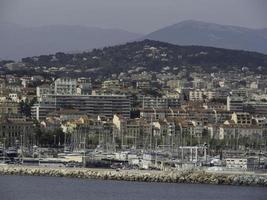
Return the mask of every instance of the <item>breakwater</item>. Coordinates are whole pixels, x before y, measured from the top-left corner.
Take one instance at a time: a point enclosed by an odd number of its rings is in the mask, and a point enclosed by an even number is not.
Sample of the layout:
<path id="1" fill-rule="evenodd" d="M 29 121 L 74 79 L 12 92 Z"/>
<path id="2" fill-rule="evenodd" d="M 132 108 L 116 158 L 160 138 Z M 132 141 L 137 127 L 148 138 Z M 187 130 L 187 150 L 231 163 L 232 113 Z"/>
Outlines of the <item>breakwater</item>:
<path id="1" fill-rule="evenodd" d="M 62 177 L 77 178 L 90 179 L 113 180 L 128 181 L 151 182 L 178 183 L 185 183 L 206 184 L 231 185 L 254 186 L 267 186 L 267 176 L 263 175 L 251 174 L 252 175 L 236 174 L 214 173 L 209 173 L 201 171 L 153 171 L 131 170 L 123 170 L 119 171 L 107 169 L 94 169 L 72 168 L 51 168 L 16 166 L 0 166 L 0 175 L 10 175 L 33 176 L 43 176 Z"/>

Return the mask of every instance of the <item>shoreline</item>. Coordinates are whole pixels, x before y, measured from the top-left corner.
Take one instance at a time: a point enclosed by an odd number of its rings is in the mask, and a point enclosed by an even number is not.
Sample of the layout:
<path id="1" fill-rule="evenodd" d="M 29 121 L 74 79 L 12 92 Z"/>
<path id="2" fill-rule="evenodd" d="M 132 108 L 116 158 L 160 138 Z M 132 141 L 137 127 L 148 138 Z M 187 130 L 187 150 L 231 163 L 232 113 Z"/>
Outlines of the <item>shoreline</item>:
<path id="1" fill-rule="evenodd" d="M 240 186 L 258 186 L 267 187 L 267 175 L 257 174 L 240 174 L 228 173 L 216 172 L 216 173 L 200 171 L 160 171 L 126 170 L 122 170 L 118 171 L 111 169 L 103 169 L 81 168 L 51 168 L 28 166 L 0 166 L 0 175 L 10 175 L 33 176 L 63 177 L 70 178 L 92 179 L 101 180 L 114 180 L 121 181 L 144 182 L 173 183 L 200 184 L 227 185 Z"/>

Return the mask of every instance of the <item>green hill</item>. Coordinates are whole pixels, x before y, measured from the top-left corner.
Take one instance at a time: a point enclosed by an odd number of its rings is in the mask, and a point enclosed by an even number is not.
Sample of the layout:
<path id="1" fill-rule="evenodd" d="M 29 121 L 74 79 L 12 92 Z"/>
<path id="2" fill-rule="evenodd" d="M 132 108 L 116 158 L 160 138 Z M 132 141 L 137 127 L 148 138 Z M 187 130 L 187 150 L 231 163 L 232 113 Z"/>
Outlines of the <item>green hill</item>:
<path id="1" fill-rule="evenodd" d="M 152 71 L 160 71 L 164 68 L 168 67 L 170 70 L 176 70 L 178 71 L 182 69 L 211 72 L 218 71 L 240 71 L 242 67 L 247 67 L 249 70 L 260 73 L 267 73 L 267 55 L 254 52 L 242 51 L 200 46 L 182 46 L 174 45 L 162 42 L 148 40 L 144 40 L 111 47 L 107 47 L 102 49 L 97 49 L 87 52 L 76 54 L 57 53 L 54 55 L 44 55 L 37 57 L 28 57 L 21 60 L 29 67 L 38 66 L 55 67 L 63 67 L 77 69 L 85 73 L 98 73 L 107 74 L 127 71 L 138 67 L 142 67 Z"/>

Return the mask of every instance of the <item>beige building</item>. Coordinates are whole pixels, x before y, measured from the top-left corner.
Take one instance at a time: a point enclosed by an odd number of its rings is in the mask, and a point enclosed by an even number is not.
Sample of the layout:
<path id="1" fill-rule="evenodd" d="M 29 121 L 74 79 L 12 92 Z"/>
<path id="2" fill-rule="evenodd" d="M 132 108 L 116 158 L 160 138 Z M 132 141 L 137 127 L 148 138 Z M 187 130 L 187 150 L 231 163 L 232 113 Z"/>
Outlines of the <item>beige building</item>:
<path id="1" fill-rule="evenodd" d="M 233 122 L 234 120 L 235 124 L 244 125 L 251 125 L 252 121 L 251 115 L 249 113 L 239 112 L 235 112 L 237 113 L 233 113 L 232 116 L 232 120 Z"/>
<path id="2" fill-rule="evenodd" d="M 8 114 L 18 114 L 19 112 L 19 104 L 16 102 L 14 102 L 9 100 L 5 100 L 5 101 L 0 102 L 0 116 Z"/>
<path id="3" fill-rule="evenodd" d="M 5 143 L 6 147 L 10 146 L 14 146 L 18 144 L 22 144 L 25 147 L 29 146 L 33 146 L 35 141 L 34 134 L 34 126 L 33 121 L 27 121 L 26 118 L 15 118 L 3 117 L 1 118 L 0 119 L 0 140 L 3 141 L 5 140 Z"/>

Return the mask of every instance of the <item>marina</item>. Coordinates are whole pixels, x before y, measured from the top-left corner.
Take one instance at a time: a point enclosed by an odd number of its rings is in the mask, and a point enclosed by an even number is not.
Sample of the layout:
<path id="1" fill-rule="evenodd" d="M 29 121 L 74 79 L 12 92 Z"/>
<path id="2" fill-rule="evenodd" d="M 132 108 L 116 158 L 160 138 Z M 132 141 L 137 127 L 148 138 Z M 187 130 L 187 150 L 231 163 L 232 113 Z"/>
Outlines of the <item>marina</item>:
<path id="1" fill-rule="evenodd" d="M 99 0 L 30 0 L 16 1 L 0 0 L 0 177 L 0 200 L 267 200 L 267 23 L 266 18 L 267 0 L 247 0 L 223 1 L 205 0 L 167 0 L 163 1 L 147 0 L 140 1 L 120 0 L 109 1 Z"/>
<path id="2" fill-rule="evenodd" d="M 50 167 L 56 167 L 101 168 L 112 169 L 143 170 L 178 171 L 194 170 L 215 171 L 231 171 L 254 172 L 266 173 L 267 167 L 266 152 L 256 152 L 252 153 L 235 151 L 229 152 L 223 152 L 219 155 L 212 156 L 206 152 L 209 150 L 204 146 L 184 146 L 171 150 L 165 148 L 167 147 L 148 150 L 146 151 L 142 149 L 132 149 L 109 151 L 101 148 L 91 149 L 81 148 L 76 151 L 63 151 L 67 148 L 42 148 L 35 146 L 31 149 L 17 148 L 0 149 L 0 163 L 12 165 Z"/>

